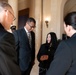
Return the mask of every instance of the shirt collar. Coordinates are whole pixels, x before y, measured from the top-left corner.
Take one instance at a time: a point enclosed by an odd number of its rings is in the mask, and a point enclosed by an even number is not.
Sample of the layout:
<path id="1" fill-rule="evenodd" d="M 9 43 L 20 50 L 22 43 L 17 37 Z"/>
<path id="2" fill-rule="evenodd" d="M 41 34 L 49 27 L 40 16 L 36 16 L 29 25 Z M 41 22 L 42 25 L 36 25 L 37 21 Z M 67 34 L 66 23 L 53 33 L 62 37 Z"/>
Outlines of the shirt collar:
<path id="1" fill-rule="evenodd" d="M 28 31 L 25 26 L 24 29 L 26 32 L 27 34 L 28 32 Z"/>

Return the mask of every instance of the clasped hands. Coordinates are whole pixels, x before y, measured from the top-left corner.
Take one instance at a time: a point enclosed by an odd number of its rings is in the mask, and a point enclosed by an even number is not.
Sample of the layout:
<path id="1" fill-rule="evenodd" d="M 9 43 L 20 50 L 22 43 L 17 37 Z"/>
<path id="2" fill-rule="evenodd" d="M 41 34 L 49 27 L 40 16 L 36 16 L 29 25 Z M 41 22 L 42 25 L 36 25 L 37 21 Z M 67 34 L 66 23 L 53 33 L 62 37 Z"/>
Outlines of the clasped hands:
<path id="1" fill-rule="evenodd" d="M 42 55 L 40 58 L 41 61 L 48 60 L 48 55 Z"/>

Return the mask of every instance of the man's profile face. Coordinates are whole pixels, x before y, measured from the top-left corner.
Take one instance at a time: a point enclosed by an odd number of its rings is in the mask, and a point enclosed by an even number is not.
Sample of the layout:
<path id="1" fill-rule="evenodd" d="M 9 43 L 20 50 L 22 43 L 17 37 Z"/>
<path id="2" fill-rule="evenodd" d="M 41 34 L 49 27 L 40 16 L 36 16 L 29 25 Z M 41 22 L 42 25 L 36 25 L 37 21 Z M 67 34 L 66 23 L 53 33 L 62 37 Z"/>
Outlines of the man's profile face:
<path id="1" fill-rule="evenodd" d="M 14 13 L 12 9 L 10 9 L 6 10 L 8 9 L 5 10 L 6 15 L 6 19 L 7 29 L 10 29 L 10 27 L 13 23 L 15 16 L 14 18 Z"/>
<path id="2" fill-rule="evenodd" d="M 64 30 L 66 34 L 66 35 L 70 37 L 70 32 L 71 28 L 70 27 L 72 26 L 68 25 L 67 26 L 64 22 Z"/>
<path id="3" fill-rule="evenodd" d="M 35 27 L 35 26 L 34 22 L 28 22 L 26 23 L 28 30 L 29 31 L 33 31 Z"/>

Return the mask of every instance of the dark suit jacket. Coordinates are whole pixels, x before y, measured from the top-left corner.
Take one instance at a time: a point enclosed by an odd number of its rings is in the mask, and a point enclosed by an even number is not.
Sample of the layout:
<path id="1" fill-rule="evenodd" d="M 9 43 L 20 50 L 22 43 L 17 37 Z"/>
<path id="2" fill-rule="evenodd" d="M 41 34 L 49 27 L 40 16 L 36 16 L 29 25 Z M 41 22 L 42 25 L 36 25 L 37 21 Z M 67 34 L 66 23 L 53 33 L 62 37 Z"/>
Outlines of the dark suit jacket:
<path id="1" fill-rule="evenodd" d="M 58 47 L 58 49 L 56 51 L 53 62 L 51 64 L 49 70 L 48 70 L 46 75 L 76 75 L 76 35 L 75 33 L 72 37 L 66 40 L 62 41 Z"/>
<path id="2" fill-rule="evenodd" d="M 17 30 L 13 33 L 15 37 L 16 45 L 17 48 L 16 48 L 18 55 L 18 59 L 21 71 L 26 71 L 28 67 L 31 62 L 33 63 L 35 58 L 35 36 L 34 32 L 31 32 L 32 42 L 31 41 L 32 47 L 31 49 L 29 43 L 29 42 L 26 31 L 25 32 L 24 28 Z"/>
<path id="3" fill-rule="evenodd" d="M 3 28 L 1 24 L 0 25 L 0 75 L 21 75 L 20 72 L 20 71 L 17 61 L 17 55 L 15 49 L 15 40 L 13 34 L 12 34 L 8 32 Z"/>

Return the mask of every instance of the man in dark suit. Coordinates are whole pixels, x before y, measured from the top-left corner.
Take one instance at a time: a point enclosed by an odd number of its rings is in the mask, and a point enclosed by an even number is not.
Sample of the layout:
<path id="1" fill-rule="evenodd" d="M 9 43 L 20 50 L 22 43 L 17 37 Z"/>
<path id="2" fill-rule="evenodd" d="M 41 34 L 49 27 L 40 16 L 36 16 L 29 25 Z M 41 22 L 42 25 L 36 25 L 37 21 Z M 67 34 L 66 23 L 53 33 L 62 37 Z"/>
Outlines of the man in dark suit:
<path id="1" fill-rule="evenodd" d="M 73 12 L 69 13 L 65 16 L 64 21 L 65 22 L 64 25 L 64 29 L 67 35 L 67 36 L 71 37 L 66 40 L 63 40 L 58 47 L 55 54 L 54 59 L 50 65 L 50 66 L 49 70 L 48 70 L 46 75 L 76 75 L 76 12 Z"/>
<path id="2" fill-rule="evenodd" d="M 19 29 L 17 30 L 13 33 L 15 37 L 16 45 L 17 48 L 16 49 L 18 56 L 18 60 L 19 64 L 22 74 L 23 75 L 30 75 L 31 70 L 34 64 L 35 56 L 35 35 L 33 31 L 33 30 L 35 27 L 36 22 L 34 18 L 30 17 L 31 18 L 28 18 L 25 24 L 24 28 Z M 29 36 L 30 33 L 30 38 Z"/>
<path id="3" fill-rule="evenodd" d="M 14 18 L 15 20 L 14 13 L 14 12 L 12 8 L 7 2 L 1 1 L 0 2 L 0 75 L 21 75 L 19 65 L 18 67 L 17 59 L 17 55 L 15 49 L 15 40 L 13 34 L 12 34 L 6 31 L 9 29 L 10 29 L 11 23 L 12 25 Z"/>

